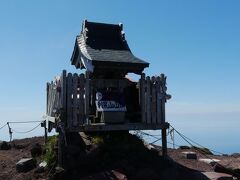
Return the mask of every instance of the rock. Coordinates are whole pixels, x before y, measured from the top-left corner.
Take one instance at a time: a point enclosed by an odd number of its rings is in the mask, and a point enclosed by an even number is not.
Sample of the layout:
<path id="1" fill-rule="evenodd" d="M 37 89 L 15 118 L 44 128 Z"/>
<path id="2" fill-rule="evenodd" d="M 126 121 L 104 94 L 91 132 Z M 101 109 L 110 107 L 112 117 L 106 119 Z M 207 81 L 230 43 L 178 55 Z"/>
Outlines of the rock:
<path id="1" fill-rule="evenodd" d="M 231 173 L 229 169 L 225 167 L 218 163 L 216 163 L 213 167 L 213 168 L 215 172 L 224 173 Z"/>
<path id="2" fill-rule="evenodd" d="M 188 146 L 180 146 L 179 149 L 185 150 L 186 149 L 192 149 Z"/>
<path id="3" fill-rule="evenodd" d="M 16 168 L 17 172 L 27 172 L 31 170 L 36 167 L 36 162 L 32 159 L 34 158 L 24 158 L 22 159 L 16 163 Z"/>
<path id="4" fill-rule="evenodd" d="M 231 175 L 223 173 L 211 172 L 203 172 L 202 174 L 208 178 L 208 179 L 215 180 L 233 180 L 233 177 Z"/>
<path id="5" fill-rule="evenodd" d="M 47 163 L 48 162 L 44 161 L 40 163 L 38 167 L 34 172 L 35 173 L 40 173 L 44 172 L 46 167 L 47 167 Z"/>
<path id="6" fill-rule="evenodd" d="M 0 150 L 7 150 L 11 149 L 11 145 L 6 142 L 7 141 L 4 141 L 0 143 Z"/>
<path id="7" fill-rule="evenodd" d="M 127 179 L 126 175 L 123 174 L 118 171 L 114 170 L 112 170 L 113 175 L 119 180 L 127 180 Z"/>
<path id="8" fill-rule="evenodd" d="M 36 157 L 41 155 L 42 153 L 42 148 L 40 144 L 38 143 L 37 143 L 33 145 L 31 149 L 31 153 L 32 157 Z"/>
<path id="9" fill-rule="evenodd" d="M 186 152 L 182 152 L 182 156 L 187 159 L 195 159 L 196 161 L 197 157 L 197 156 L 195 152 L 187 151 Z"/>
<path id="10" fill-rule="evenodd" d="M 47 167 L 47 163 L 48 162 L 44 161 L 40 163 L 39 166 L 40 167 L 46 168 Z"/>
<path id="11" fill-rule="evenodd" d="M 204 162 L 213 166 L 218 162 L 221 160 L 216 159 L 202 158 L 201 158 L 197 160 L 200 160 L 198 161 Z"/>

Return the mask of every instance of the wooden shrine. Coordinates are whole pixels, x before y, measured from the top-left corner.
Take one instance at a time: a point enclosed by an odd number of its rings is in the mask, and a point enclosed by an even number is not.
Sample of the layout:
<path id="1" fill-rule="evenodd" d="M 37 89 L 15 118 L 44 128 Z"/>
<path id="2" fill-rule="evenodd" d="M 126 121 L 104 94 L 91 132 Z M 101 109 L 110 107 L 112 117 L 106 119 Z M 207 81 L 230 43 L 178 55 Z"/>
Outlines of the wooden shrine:
<path id="1" fill-rule="evenodd" d="M 73 53 L 71 59 L 71 64 L 78 69 L 85 69 L 85 73 L 77 74 L 68 73 L 64 69 L 60 76 L 47 84 L 47 112 L 49 128 L 55 127 L 60 134 L 64 132 L 81 132 L 104 131 L 137 130 L 154 130 L 161 129 L 163 138 L 163 153 L 166 153 L 166 129 L 170 126 L 165 120 L 165 103 L 171 96 L 167 94 L 166 77 L 164 74 L 152 77 L 146 76 L 143 72 L 150 64 L 134 56 L 131 51 L 125 38 L 122 24 L 105 24 L 85 21 L 83 22 L 81 34 L 76 37 Z M 132 81 L 125 77 L 129 73 L 134 73 L 141 76 L 138 82 Z"/>

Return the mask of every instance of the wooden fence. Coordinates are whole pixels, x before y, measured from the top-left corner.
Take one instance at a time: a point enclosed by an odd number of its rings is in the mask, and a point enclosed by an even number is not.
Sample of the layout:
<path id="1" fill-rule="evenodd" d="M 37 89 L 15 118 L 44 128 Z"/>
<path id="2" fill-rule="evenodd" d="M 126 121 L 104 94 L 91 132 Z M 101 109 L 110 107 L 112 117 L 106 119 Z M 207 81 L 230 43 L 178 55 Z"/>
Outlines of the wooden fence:
<path id="1" fill-rule="evenodd" d="M 68 75 L 64 69 L 61 76 L 50 83 L 47 83 L 47 115 L 54 117 L 60 115 L 62 120 L 67 127 L 71 128 L 78 127 L 82 125 L 90 125 L 88 120 L 89 116 L 89 105 L 90 89 L 96 86 L 105 86 L 104 80 L 90 80 L 88 73 L 77 75 L 79 74 L 74 74 L 68 73 Z M 139 82 L 139 101 L 141 108 L 141 124 L 155 124 L 157 125 L 165 123 L 165 106 L 166 100 L 171 96 L 166 94 L 166 77 L 162 74 L 156 77 L 155 76 L 150 78 L 149 76 L 145 77 L 143 73 Z M 124 80 L 114 81 L 110 81 L 113 83 L 112 85 L 124 87 L 128 85 Z"/>
<path id="2" fill-rule="evenodd" d="M 153 124 L 161 124 L 165 123 L 165 104 L 167 99 L 171 98 L 171 96 L 165 93 L 167 89 L 166 84 L 166 77 L 163 73 L 159 76 L 154 76 L 150 78 L 149 76 L 145 77 L 145 74 L 142 74 L 139 83 L 140 85 L 139 98 L 141 106 L 141 115 L 142 123 Z"/>

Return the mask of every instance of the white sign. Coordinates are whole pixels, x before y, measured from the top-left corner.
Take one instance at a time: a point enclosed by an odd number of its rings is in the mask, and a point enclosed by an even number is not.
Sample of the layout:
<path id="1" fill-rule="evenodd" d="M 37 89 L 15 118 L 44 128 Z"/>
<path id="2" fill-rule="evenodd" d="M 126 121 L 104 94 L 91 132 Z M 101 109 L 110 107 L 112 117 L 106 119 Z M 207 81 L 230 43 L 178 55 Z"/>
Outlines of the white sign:
<path id="1" fill-rule="evenodd" d="M 126 111 L 126 106 L 124 106 L 119 103 L 115 101 L 96 101 L 97 112 L 98 111 Z"/>

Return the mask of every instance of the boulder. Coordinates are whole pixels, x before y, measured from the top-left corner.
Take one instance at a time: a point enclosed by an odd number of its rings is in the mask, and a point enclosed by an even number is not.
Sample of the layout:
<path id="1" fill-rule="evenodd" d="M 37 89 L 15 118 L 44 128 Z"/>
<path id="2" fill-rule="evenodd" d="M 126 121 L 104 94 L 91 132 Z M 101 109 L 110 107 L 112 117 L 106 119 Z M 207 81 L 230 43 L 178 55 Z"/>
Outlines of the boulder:
<path id="1" fill-rule="evenodd" d="M 33 158 L 24 158 L 22 159 L 16 163 L 16 168 L 17 172 L 27 172 L 31 170 L 36 167 L 36 163 Z"/>
<path id="2" fill-rule="evenodd" d="M 197 154 L 195 152 L 189 151 L 185 151 L 187 152 L 182 152 L 182 156 L 187 159 L 192 159 L 196 160 L 197 158 Z"/>
<path id="3" fill-rule="evenodd" d="M 201 158 L 197 160 L 200 160 L 198 161 L 204 162 L 211 165 L 212 166 L 213 166 L 221 160 L 215 159 L 205 158 Z"/>
<path id="4" fill-rule="evenodd" d="M 35 143 L 32 147 L 31 149 L 31 153 L 32 157 L 36 157 L 42 155 L 43 149 L 42 151 L 42 147 L 39 143 Z"/>
<path id="5" fill-rule="evenodd" d="M 2 141 L 0 144 L 0 150 L 7 150 L 11 149 L 11 145 L 5 141 Z"/>
<path id="6" fill-rule="evenodd" d="M 233 179 L 232 175 L 227 174 L 223 173 L 211 172 L 203 172 L 202 174 L 209 179 L 214 180 L 233 180 Z"/>

